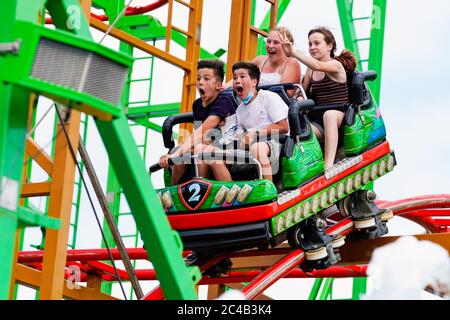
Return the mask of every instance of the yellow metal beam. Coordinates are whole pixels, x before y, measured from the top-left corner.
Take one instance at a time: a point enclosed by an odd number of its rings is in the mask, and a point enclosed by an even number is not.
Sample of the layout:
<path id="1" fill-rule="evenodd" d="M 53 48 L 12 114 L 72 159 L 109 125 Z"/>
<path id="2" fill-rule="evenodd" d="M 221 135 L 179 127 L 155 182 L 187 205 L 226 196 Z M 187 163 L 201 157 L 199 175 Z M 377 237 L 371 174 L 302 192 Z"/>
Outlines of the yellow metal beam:
<path id="1" fill-rule="evenodd" d="M 168 3 L 168 13 L 167 20 L 166 33 L 165 46 L 165 50 L 166 52 L 170 52 L 171 35 L 172 29 L 172 25 L 173 5 L 173 0 L 169 0 Z"/>
<path id="2" fill-rule="evenodd" d="M 261 35 L 267 37 L 268 33 L 252 25 L 251 20 L 253 5 L 252 1 L 238 0 L 232 0 L 231 15 L 230 21 L 229 36 L 228 54 L 226 78 L 229 81 L 232 77 L 232 65 L 239 61 L 250 61 L 255 57 L 258 43 L 258 36 Z M 271 6 L 270 28 L 273 28 L 277 22 L 278 0 L 268 1 Z"/>
<path id="3" fill-rule="evenodd" d="M 55 145 L 54 169 L 52 173 L 53 179 L 51 186 L 48 213 L 50 217 L 61 219 L 61 227 L 59 230 L 47 229 L 45 241 L 45 248 L 43 264 L 41 292 L 39 298 L 47 300 L 52 299 L 60 300 L 62 296 L 64 276 L 64 268 L 66 263 L 67 247 L 70 224 L 76 164 L 72 157 L 65 135 L 63 133 L 59 133 L 62 129 L 62 125 L 58 124 L 57 128 L 58 132 Z M 76 153 L 79 141 L 80 111 L 71 110 L 70 123 L 66 123 L 66 130 L 68 134 L 70 142 Z"/>
<path id="4" fill-rule="evenodd" d="M 134 46 L 134 47 L 154 56 L 175 66 L 185 70 L 191 70 L 191 63 L 184 61 L 173 55 L 151 45 L 142 40 L 127 33 L 117 28 L 112 28 L 110 34 L 112 36 L 119 40 Z M 97 19 L 90 17 L 90 23 L 91 27 L 103 32 L 107 32 L 109 25 Z"/>
<path id="5" fill-rule="evenodd" d="M 199 59 L 200 55 L 200 35 L 202 16 L 203 0 L 192 0 L 188 3 L 184 1 L 177 0 L 177 2 L 189 8 L 189 13 L 188 30 L 186 31 L 172 25 L 173 3 L 174 0 L 169 0 L 168 13 L 168 23 L 167 27 L 165 51 L 159 49 L 138 38 L 135 37 L 117 28 L 111 28 L 110 35 L 120 40 L 171 64 L 186 71 L 183 80 L 183 87 L 181 101 L 181 108 L 180 112 L 186 112 L 191 111 L 191 107 L 196 95 L 196 63 Z M 174 29 L 186 35 L 187 39 L 186 48 L 186 62 L 170 54 L 171 29 Z M 101 21 L 91 17 L 90 24 L 95 29 L 106 32 L 110 26 Z M 182 132 L 192 131 L 192 124 L 181 124 Z M 180 135 L 180 143 L 185 138 L 182 133 Z"/>
<path id="6" fill-rule="evenodd" d="M 242 38 L 242 27 L 244 23 L 244 7 L 245 3 L 244 0 L 232 0 L 231 13 L 230 18 L 229 39 L 228 50 L 227 57 L 228 55 L 227 66 L 226 79 L 228 80 L 232 79 L 232 65 L 237 61 L 241 60 Z"/>
<path id="7" fill-rule="evenodd" d="M 64 282 L 62 297 L 67 299 L 80 300 L 120 300 L 115 297 L 104 294 L 100 292 L 97 288 L 93 288 L 82 286 L 76 283 L 72 283 L 64 279 L 63 284 Z M 16 273 L 16 282 L 25 286 L 30 287 L 35 289 L 39 289 L 41 283 L 42 273 L 35 269 L 29 267 L 22 264 L 17 264 L 15 269 Z"/>
<path id="8" fill-rule="evenodd" d="M 185 74 L 183 80 L 183 87 L 180 112 L 185 112 L 192 111 L 192 103 L 194 102 L 196 95 L 196 79 L 197 75 L 196 64 L 200 56 L 200 34 L 202 18 L 203 0 L 191 0 L 191 7 L 189 11 L 188 34 L 192 35 L 191 37 L 187 36 L 186 53 L 186 59 L 190 64 L 189 69 L 185 69 Z M 188 131 L 192 131 L 192 124 L 182 124 L 180 128 Z M 178 141 L 181 143 L 185 137 L 181 134 Z"/>
<path id="9" fill-rule="evenodd" d="M 49 155 L 30 137 L 26 140 L 26 148 L 25 150 L 27 155 L 28 155 L 41 167 L 50 177 L 53 170 L 53 161 Z"/>
<path id="10" fill-rule="evenodd" d="M 23 164 L 22 179 L 22 183 L 27 181 L 28 173 L 28 167 L 30 164 L 28 160 L 30 148 L 32 152 L 31 158 L 35 159 L 40 155 L 37 155 L 37 150 L 41 150 L 40 149 L 32 138 L 27 138 L 26 144 Z M 28 117 L 27 132 L 30 132 L 32 124 L 33 114 L 34 108 L 37 103 L 38 96 L 35 94 L 30 94 L 29 107 Z M 14 265 L 16 265 L 19 249 L 23 249 L 20 246 L 20 242 L 22 235 L 24 231 L 24 227 L 19 224 L 16 233 L 16 238 L 14 252 Z M 10 285 L 9 299 L 13 300 L 16 292 L 16 288 L 15 283 L 16 268 L 13 268 L 11 276 Z M 19 202 L 22 207 L 26 204 L 26 199 L 22 197 Z M 44 162 L 48 159 L 40 159 L 36 162 Z M 49 156 L 48 158 L 51 162 L 51 168 L 50 173 L 51 173 L 53 165 L 51 160 Z M 50 168 L 45 163 L 43 167 Z M 39 13 L 39 17 L 38 21 L 40 21 L 40 11 Z M 23 185 L 22 190 L 23 192 Z"/>
<path id="11" fill-rule="evenodd" d="M 22 185 L 22 190 L 21 197 L 23 198 L 34 197 L 43 196 L 47 196 L 50 194 L 51 186 L 51 182 L 41 182 L 37 183 L 27 183 Z"/>
<path id="12" fill-rule="evenodd" d="M 87 287 L 97 293 L 101 294 L 101 276 L 100 276 L 96 274 L 89 274 L 88 276 L 87 283 Z"/>
<path id="13" fill-rule="evenodd" d="M 69 145 L 70 143 L 76 155 L 78 147 L 81 113 L 75 110 L 71 110 L 70 119 L 65 125 L 65 129 L 68 137 L 62 132 L 63 128 L 61 122 L 57 126 L 57 136 L 55 144 L 55 152 L 53 169 L 52 174 L 53 178 L 50 191 L 48 213 L 48 217 L 59 218 L 61 222 L 61 226 L 59 230 L 51 229 L 47 229 L 45 238 L 43 264 L 41 281 L 39 299 L 44 300 L 59 300 L 63 297 L 64 283 L 64 276 L 67 254 L 67 248 L 70 225 L 70 217 L 72 209 L 72 203 L 75 177 L 76 161 L 73 159 Z M 86 16 L 90 16 L 92 0 L 79 0 Z"/>

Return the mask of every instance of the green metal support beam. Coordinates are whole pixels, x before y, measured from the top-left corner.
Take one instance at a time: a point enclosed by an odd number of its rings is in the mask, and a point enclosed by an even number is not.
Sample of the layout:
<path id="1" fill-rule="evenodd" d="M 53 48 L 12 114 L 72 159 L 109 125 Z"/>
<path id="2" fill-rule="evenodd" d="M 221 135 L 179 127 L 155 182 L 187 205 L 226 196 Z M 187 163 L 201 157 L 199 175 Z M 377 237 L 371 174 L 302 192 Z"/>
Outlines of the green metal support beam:
<path id="1" fill-rule="evenodd" d="M 179 102 L 170 103 L 150 105 L 146 106 L 134 107 L 129 107 L 127 113 L 129 118 L 135 118 L 146 115 L 148 113 L 151 118 L 160 117 L 165 117 L 176 114 L 179 114 L 181 106 Z"/>
<path id="2" fill-rule="evenodd" d="M 380 100 L 382 73 L 383 50 L 384 46 L 384 35 L 386 16 L 386 12 L 387 0 L 373 0 L 372 26 L 371 31 L 371 42 L 369 56 L 369 64 L 368 66 L 369 70 L 376 70 L 378 74 L 376 81 L 369 82 L 369 87 L 376 101 L 379 102 Z"/>
<path id="3" fill-rule="evenodd" d="M 76 33 L 79 37 L 83 37 L 87 39 L 92 39 L 90 35 L 90 28 L 85 15 L 84 16 L 83 10 L 80 6 L 79 0 L 47 0 L 46 7 L 52 17 L 53 23 L 59 29 L 65 30 L 67 31 Z"/>
<path id="4" fill-rule="evenodd" d="M 327 300 L 332 297 L 332 293 L 334 278 L 326 278 L 323 286 L 322 291 L 319 297 L 319 300 Z"/>
<path id="5" fill-rule="evenodd" d="M 111 156 L 110 160 L 116 174 L 120 181 L 129 205 L 150 257 L 165 295 L 169 299 L 196 299 L 197 295 L 193 287 L 199 281 L 201 276 L 198 268 L 188 269 L 181 256 L 182 250 L 182 243 L 177 233 L 171 230 L 169 223 L 160 203 L 159 199 L 147 176 L 145 166 L 138 152 L 131 134 L 126 117 L 122 116 L 110 122 L 95 120 L 108 152 Z"/>
<path id="6" fill-rule="evenodd" d="M 147 176 L 145 166 L 140 156 L 130 130 L 126 116 L 120 113 L 113 121 L 103 121 L 96 118 L 96 123 L 120 182 L 147 250 L 154 266 L 166 299 L 196 299 L 197 295 L 194 286 L 201 277 L 198 267 L 187 267 L 182 257 L 182 242 L 177 233 L 172 230 L 158 198 Z M 7 299 L 9 292 L 17 227 L 22 217 L 25 223 L 42 224 L 52 227 L 57 227 L 57 221 L 32 216 L 32 211 L 21 209 L 18 205 L 23 168 L 21 164 L 24 153 L 30 94 L 28 90 L 8 83 L 8 79 L 12 76 L 5 71 L 5 55 L 14 55 L 14 52 L 7 52 L 0 56 L 0 139 L 0 177 L 1 181 L 0 208 L 0 249 L 0 299 Z M 78 0 L 47 0 L 47 8 L 57 28 L 72 32 L 78 37 L 92 42 L 89 26 L 84 16 Z M 16 0 L 3 7 L 0 16 L 3 28 L 0 37 L 0 44 L 14 41 L 14 29 L 18 12 L 22 13 L 30 8 L 29 0 Z M 30 5 L 36 12 L 25 14 L 28 22 L 34 23 L 41 8 Z M 60 92 L 61 98 L 70 100 L 71 95 L 65 96 L 65 92 Z M 45 86 L 41 91 L 45 93 Z"/>
<path id="7" fill-rule="evenodd" d="M 322 278 L 316 278 L 314 281 L 314 283 L 309 295 L 308 300 L 316 300 L 317 298 L 324 279 Z"/>
<path id="8" fill-rule="evenodd" d="M 143 239 L 146 248 L 154 266 L 166 299 L 196 299 L 197 295 L 193 286 L 200 280 L 201 275 L 197 267 L 187 268 L 181 255 L 182 250 L 182 243 L 177 233 L 171 229 L 158 197 L 147 177 L 145 165 L 138 151 L 130 130 L 126 116 L 122 115 L 110 122 L 96 120 L 96 124 L 110 157 L 110 162 L 124 191 L 129 206 L 136 222 L 137 227 Z"/>
<path id="9" fill-rule="evenodd" d="M 15 247 L 16 231 L 19 223 L 32 223 L 41 221 L 34 218 L 32 213 L 19 206 L 20 189 L 22 181 L 23 159 L 25 148 L 25 142 L 28 108 L 30 93 L 23 89 L 15 87 L 2 81 L 0 85 L 0 186 L 0 269 L 0 299 L 7 299 L 10 291 L 10 281 L 12 270 Z M 2 62 L 0 57 L 0 70 L 2 70 Z"/>
<path id="10" fill-rule="evenodd" d="M 30 209 L 25 207 L 19 207 L 17 213 L 19 221 L 26 226 L 39 226 L 52 229 L 59 229 L 61 225 L 61 220 L 53 218 L 46 215 L 41 214 Z"/>
<path id="11" fill-rule="evenodd" d="M 345 48 L 351 51 L 355 56 L 358 62 L 358 69 L 360 70 L 362 69 L 360 52 L 359 51 L 359 47 L 356 41 L 357 38 L 355 26 L 353 22 L 353 13 L 352 4 L 353 0 L 336 0 L 339 15 L 341 26 L 342 33 L 344 41 Z"/>
<path id="12" fill-rule="evenodd" d="M 361 299 L 361 295 L 365 294 L 367 291 L 367 278 L 359 277 L 353 279 L 352 294 L 352 300 L 359 300 Z"/>
<path id="13" fill-rule="evenodd" d="M 386 0 L 373 0 L 372 11 L 372 15 L 368 17 L 354 17 L 353 6 L 353 0 L 336 0 L 345 47 L 354 53 L 358 61 L 358 69 L 363 71 L 363 62 L 367 62 L 368 66 L 368 70 L 376 70 L 378 75 L 377 80 L 369 82 L 369 87 L 376 102 L 379 103 L 382 71 L 383 50 L 386 10 Z M 362 37 L 358 38 L 354 22 L 358 20 L 362 21 L 367 19 L 367 23 L 371 23 L 370 33 L 370 37 Z M 370 41 L 368 57 L 362 57 L 359 44 L 364 41 Z"/>
<path id="14" fill-rule="evenodd" d="M 15 247 L 16 233 L 19 223 L 26 223 L 33 219 L 32 214 L 19 206 L 20 191 L 22 180 L 23 161 L 30 94 L 27 90 L 13 86 L 7 80 L 9 75 L 6 71 L 6 59 L 15 54 L 11 52 L 3 52 L 0 58 L 0 187 L 0 300 L 8 299 L 10 291 L 11 279 Z M 14 27 L 16 19 L 27 20 L 32 17 L 36 20 L 43 1 L 35 1 L 31 3 L 16 0 L 6 2 L 0 11 L 0 18 L 2 29 L 0 36 L 0 43 L 10 43 L 16 40 L 14 36 Z"/>

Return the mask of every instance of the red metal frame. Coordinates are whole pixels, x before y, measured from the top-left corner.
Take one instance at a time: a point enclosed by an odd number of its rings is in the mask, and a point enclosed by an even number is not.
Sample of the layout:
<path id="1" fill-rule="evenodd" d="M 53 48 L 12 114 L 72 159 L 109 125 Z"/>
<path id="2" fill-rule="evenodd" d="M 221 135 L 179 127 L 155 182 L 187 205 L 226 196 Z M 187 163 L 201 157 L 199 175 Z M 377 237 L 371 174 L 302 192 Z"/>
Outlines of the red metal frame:
<path id="1" fill-rule="evenodd" d="M 335 278 L 344 277 L 357 277 L 366 276 L 367 265 L 335 266 L 322 270 L 305 273 L 297 268 L 304 259 L 304 253 L 302 249 L 280 248 L 273 249 L 237 252 L 230 253 L 215 257 L 201 266 L 201 272 L 206 270 L 224 258 L 234 258 L 279 255 L 284 256 L 277 263 L 263 271 L 259 270 L 233 271 L 227 275 L 219 277 L 204 277 L 199 284 L 221 284 L 241 282 L 251 282 L 242 290 L 248 299 L 254 299 L 275 282 L 282 278 L 331 277 Z M 450 217 L 450 194 L 442 194 L 409 198 L 397 201 L 378 201 L 379 206 L 393 211 L 395 215 L 409 219 L 424 226 L 427 231 L 434 233 L 448 232 L 450 225 L 450 219 L 443 219 L 443 217 Z M 109 260 L 107 249 L 84 249 L 82 250 L 68 250 L 65 278 L 73 277 L 73 270 L 69 267 L 76 267 L 80 272 L 80 282 L 86 282 L 89 274 L 97 274 L 105 281 L 118 281 L 112 266 L 99 260 Z M 42 271 L 43 251 L 27 251 L 19 253 L 17 262 Z M 353 222 L 351 218 L 345 218 L 325 231 L 330 235 L 346 235 L 353 231 Z M 132 260 L 149 260 L 146 251 L 141 248 L 129 248 L 128 254 Z M 139 280 L 158 280 L 153 269 L 139 269 L 135 271 Z M 158 286 L 144 298 L 149 300 L 156 299 L 165 299 L 161 290 Z M 129 279 L 127 273 L 119 268 L 118 273 L 123 280 Z M 111 253 L 114 259 L 121 260 L 117 249 L 111 249 Z M 182 254 L 187 255 L 189 251 Z"/>
<path id="2" fill-rule="evenodd" d="M 158 8 L 168 3 L 168 0 L 160 0 L 155 2 L 148 5 L 142 6 L 133 7 L 129 6 L 125 12 L 126 17 L 127 16 L 132 15 L 136 15 L 149 12 Z M 108 21 L 109 17 L 106 15 L 98 15 L 91 12 L 91 17 L 103 21 Z M 49 17 L 50 18 L 46 18 L 45 23 L 47 24 L 51 24 L 53 23 L 51 18 Z"/>

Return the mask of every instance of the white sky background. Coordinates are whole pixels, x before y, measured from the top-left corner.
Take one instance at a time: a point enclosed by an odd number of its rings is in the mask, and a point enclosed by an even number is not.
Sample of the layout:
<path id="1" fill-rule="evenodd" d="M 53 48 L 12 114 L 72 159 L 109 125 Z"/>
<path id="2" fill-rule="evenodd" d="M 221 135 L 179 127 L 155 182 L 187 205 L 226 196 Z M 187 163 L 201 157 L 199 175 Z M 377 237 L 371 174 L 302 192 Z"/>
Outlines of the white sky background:
<path id="1" fill-rule="evenodd" d="M 448 40 L 450 15 L 450 0 L 429 0 L 425 6 L 422 0 L 389 0 L 387 9 L 380 108 L 386 124 L 388 139 L 397 156 L 398 165 L 393 171 L 376 182 L 375 190 L 381 199 L 394 200 L 415 196 L 450 192 L 450 89 L 450 62 L 448 58 L 450 44 Z M 338 52 L 344 48 L 335 0 L 292 0 L 279 25 L 288 27 L 293 32 L 297 48 L 307 51 L 307 31 L 319 25 L 329 26 L 334 32 L 338 43 Z M 227 50 L 231 0 L 204 0 L 201 46 L 212 53 L 222 47 Z M 152 103 L 167 103 L 181 100 L 182 72 L 164 62 L 158 61 L 155 65 L 155 70 L 162 70 L 154 74 Z M 86 197 L 82 196 L 82 212 L 79 222 L 80 227 L 77 246 L 81 248 L 98 248 L 100 244 L 100 234 Z M 279 299 L 306 299 L 313 280 L 300 280 L 290 279 L 281 281 L 265 292 Z M 92 119 L 90 118 L 88 148 L 105 191 L 107 175 L 106 154 Z M 165 151 L 160 134 L 150 132 L 150 144 L 146 166 L 154 163 Z M 410 234 L 421 230 L 401 219 L 395 220 L 387 224 L 393 234 Z M 336 280 L 334 294 L 351 297 L 351 288 L 347 280 Z M 29 243 L 36 244 L 40 242 L 40 231 L 36 228 L 27 228 L 27 238 L 32 240 L 26 242 L 24 250 L 29 249 Z M 356 10 L 363 16 L 370 15 L 371 0 L 356 0 Z M 131 232 L 135 223 L 130 219 L 119 222 L 121 234 Z M 165 25 L 167 14 L 167 5 L 151 13 Z M 258 0 L 257 22 L 261 20 L 267 9 L 266 1 Z M 138 100 L 145 96 L 147 90 L 144 86 L 132 88 L 132 95 Z M 174 25 L 186 28 L 182 21 L 187 13 L 181 10 L 174 17 Z M 145 64 L 135 64 L 136 79 L 145 74 Z M 184 51 L 172 42 L 172 53 L 183 58 Z M 117 48 L 117 41 L 108 38 L 104 44 Z M 161 187 L 161 172 L 153 180 L 156 187 Z M 147 4 L 148 0 L 134 0 L 132 6 Z M 35 200 L 35 205 L 43 207 L 43 201 Z M 94 31 L 95 39 L 100 40 L 100 34 Z M 101 210 L 97 207 L 97 211 L 102 220 Z M 368 33 L 368 28 L 357 29 Z M 163 49 L 164 41 L 157 44 Z M 120 292 L 115 289 L 115 294 L 120 297 Z M 124 212 L 127 206 L 121 206 Z M 37 169 L 35 175 L 41 174 Z M 48 137 L 41 140 L 45 143 Z M 45 111 L 43 106 L 41 114 Z"/>

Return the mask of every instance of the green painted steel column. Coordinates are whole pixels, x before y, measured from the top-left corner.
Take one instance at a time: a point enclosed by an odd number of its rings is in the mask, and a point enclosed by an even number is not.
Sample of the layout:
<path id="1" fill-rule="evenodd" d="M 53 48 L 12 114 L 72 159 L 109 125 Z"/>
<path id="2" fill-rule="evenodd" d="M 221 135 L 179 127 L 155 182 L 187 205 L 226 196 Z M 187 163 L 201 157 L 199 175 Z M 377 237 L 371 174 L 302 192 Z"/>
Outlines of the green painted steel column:
<path id="1" fill-rule="evenodd" d="M 25 90 L 0 82 L 0 89 L 0 189 L 0 281 L 0 299 L 7 299 L 10 291 L 10 285 L 15 247 L 16 232 L 19 221 L 19 214 L 21 210 L 19 206 L 20 189 L 22 181 L 23 159 L 25 148 L 25 142 L 29 96 L 31 95 Z M 0 61 L 0 71 L 2 67 L 2 63 Z"/>
<path id="2" fill-rule="evenodd" d="M 310 294 L 308 298 L 308 300 L 316 300 L 320 290 L 323 280 L 323 278 L 316 278 L 313 285 L 312 290 L 311 288 Z"/>
<path id="3" fill-rule="evenodd" d="M 333 286 L 334 278 L 326 278 L 325 281 L 322 291 L 319 297 L 319 300 L 327 300 L 329 297 L 331 300 L 332 296 L 332 290 Z"/>
<path id="4" fill-rule="evenodd" d="M 8 77 L 5 71 L 5 57 L 14 53 L 4 51 L 0 56 L 0 236 L 0 300 L 8 299 L 10 291 L 11 278 L 15 246 L 16 232 L 19 221 L 19 200 L 23 167 L 22 165 L 25 147 L 25 139 L 29 101 L 29 93 L 22 89 L 17 88 L 5 82 Z M 37 19 L 41 1 L 35 1 L 27 8 L 22 1 L 11 0 L 3 4 L 0 13 L 0 24 L 2 32 L 0 34 L 0 43 L 9 43 L 15 41 L 13 33 L 16 17 L 27 19 L 36 14 L 33 18 Z"/>
<path id="5" fill-rule="evenodd" d="M 198 268 L 188 268 L 182 257 L 182 242 L 178 235 L 171 228 L 166 215 L 163 210 L 159 199 L 146 172 L 145 166 L 139 154 L 128 125 L 127 118 L 123 115 L 110 122 L 96 120 L 96 124 L 104 142 L 112 165 L 125 193 L 126 198 L 132 212 L 150 258 L 152 262 L 164 293 L 167 299 L 198 299 L 194 286 L 200 279 L 200 273 Z"/>
<path id="6" fill-rule="evenodd" d="M 0 300 L 5 300 L 9 298 L 10 286 L 13 264 L 16 228 L 17 230 L 17 218 L 15 214 L 10 213 L 6 212 L 3 208 L 0 208 L 0 235 L 1 233 L 0 242 L 0 288 Z"/>
<path id="7" fill-rule="evenodd" d="M 362 62 L 364 61 L 368 62 L 368 70 L 373 70 L 377 71 L 378 76 L 376 80 L 368 82 L 368 85 L 376 102 L 379 103 L 381 81 L 382 65 L 385 23 L 387 0 L 373 0 L 372 15 L 368 17 L 353 17 L 353 0 L 336 0 L 345 47 L 354 53 L 358 61 L 358 69 L 362 71 Z M 357 38 L 354 22 L 357 20 L 366 20 L 371 23 L 371 29 L 370 37 L 366 38 Z M 367 59 L 362 59 L 359 49 L 359 41 L 369 41 L 370 43 L 369 51 Z"/>
<path id="8" fill-rule="evenodd" d="M 79 0 L 47 0 L 46 6 L 52 18 L 53 24 L 59 29 L 66 30 L 86 39 L 92 40 L 92 37 L 90 33 L 90 27 L 82 8 L 81 9 Z"/>
<path id="9" fill-rule="evenodd" d="M 356 32 L 354 24 L 352 20 L 352 0 L 336 0 L 340 21 L 342 33 L 344 41 L 345 48 L 353 52 L 358 62 L 358 69 L 362 70 L 361 69 L 361 59 L 358 44 L 357 46 L 356 39 L 357 39 Z"/>
<path id="10" fill-rule="evenodd" d="M 119 227 L 120 213 L 121 187 L 111 163 L 108 163 L 107 194 L 108 204 L 114 219 L 116 225 Z M 104 217 L 102 226 L 105 234 L 106 243 L 102 240 L 101 245 L 102 248 L 106 248 L 106 244 L 107 244 L 109 248 L 115 248 L 116 244 L 109 227 L 106 219 Z M 129 99 L 130 85 L 132 69 L 128 72 L 127 81 L 127 85 L 124 87 L 122 95 L 122 102 L 127 107 Z M 112 294 L 113 282 L 102 282 L 101 287 L 101 291 L 106 294 Z M 119 46 L 120 51 L 128 54 L 132 56 L 133 54 L 133 47 L 123 42 L 121 42 Z M 108 260 L 107 264 L 112 264 Z M 123 30 L 127 32 L 130 30 Z"/>
<path id="11" fill-rule="evenodd" d="M 361 295 L 366 293 L 367 291 L 367 278 L 363 277 L 358 277 L 353 279 L 352 294 L 352 300 L 359 300 L 361 299 Z"/>
<path id="12" fill-rule="evenodd" d="M 371 33 L 371 42 L 369 56 L 370 57 L 368 66 L 369 70 L 376 70 L 378 75 L 377 79 L 374 81 L 370 81 L 368 84 L 375 99 L 379 104 L 380 100 L 380 93 L 382 74 L 382 66 L 384 42 L 384 35 L 386 16 L 386 12 L 387 0 L 373 0 L 372 24 Z"/>
<path id="13" fill-rule="evenodd" d="M 106 14 L 109 18 L 109 22 L 112 23 L 120 13 L 124 7 L 125 5 L 125 0 L 93 0 L 93 4 L 94 6 L 103 8 Z"/>

